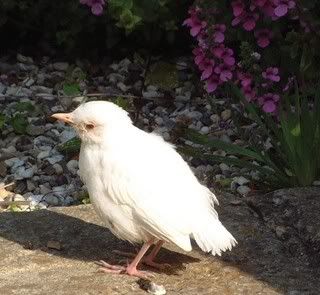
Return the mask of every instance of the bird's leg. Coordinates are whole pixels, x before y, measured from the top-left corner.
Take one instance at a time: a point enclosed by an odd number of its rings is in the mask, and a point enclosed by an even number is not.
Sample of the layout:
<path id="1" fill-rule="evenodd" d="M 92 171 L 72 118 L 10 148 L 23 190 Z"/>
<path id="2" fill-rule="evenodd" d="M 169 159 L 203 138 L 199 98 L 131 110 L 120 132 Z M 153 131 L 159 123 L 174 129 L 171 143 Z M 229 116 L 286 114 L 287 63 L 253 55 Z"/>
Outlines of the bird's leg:
<path id="1" fill-rule="evenodd" d="M 158 253 L 165 241 L 159 240 L 154 247 L 150 253 L 146 256 L 141 259 L 141 263 L 143 263 L 144 264 L 160 270 L 170 266 L 169 264 L 162 264 L 154 262 L 154 259 Z M 127 257 L 132 257 L 132 258 L 136 256 L 136 254 L 114 250 L 113 252 L 119 255 Z"/>
<path id="2" fill-rule="evenodd" d="M 147 256 L 143 258 L 142 263 L 143 263 L 157 269 L 161 269 L 159 270 L 169 267 L 171 265 L 162 263 L 164 264 L 154 262 L 154 259 L 160 250 L 162 246 L 164 243 L 164 241 L 160 240 L 156 243 L 156 244 L 152 250 Z"/>
<path id="3" fill-rule="evenodd" d="M 145 243 L 144 243 L 142 247 L 136 256 L 133 260 L 127 267 L 116 265 L 111 265 L 103 261 L 98 262 L 97 264 L 101 266 L 100 270 L 105 272 L 107 273 L 120 274 L 125 273 L 131 276 L 137 276 L 135 277 L 145 278 L 151 275 L 149 273 L 137 270 L 137 267 L 144 255 L 152 244 L 153 244 L 154 240 L 153 239 L 149 241 Z"/>

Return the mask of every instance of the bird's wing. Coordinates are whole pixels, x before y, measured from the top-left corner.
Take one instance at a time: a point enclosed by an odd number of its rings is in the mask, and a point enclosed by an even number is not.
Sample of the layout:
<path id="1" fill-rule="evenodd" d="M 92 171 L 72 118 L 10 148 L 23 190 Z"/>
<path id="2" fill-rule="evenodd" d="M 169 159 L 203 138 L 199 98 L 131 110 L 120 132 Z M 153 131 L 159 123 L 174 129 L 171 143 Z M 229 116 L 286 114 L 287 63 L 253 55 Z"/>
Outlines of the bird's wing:
<path id="1" fill-rule="evenodd" d="M 164 240 L 173 242 L 185 250 L 191 250 L 190 237 L 199 214 L 216 214 L 212 205 L 212 197 L 215 198 L 213 194 L 205 187 L 200 184 L 193 174 L 189 167 L 175 150 L 161 139 L 153 135 L 143 134 L 139 138 L 135 138 L 140 144 L 132 143 L 129 154 L 123 150 L 107 154 L 105 159 L 109 168 L 108 178 L 106 184 L 107 195 L 112 198 L 117 204 L 124 204 L 132 208 L 136 219 L 141 225 L 142 228 L 157 238 Z"/>

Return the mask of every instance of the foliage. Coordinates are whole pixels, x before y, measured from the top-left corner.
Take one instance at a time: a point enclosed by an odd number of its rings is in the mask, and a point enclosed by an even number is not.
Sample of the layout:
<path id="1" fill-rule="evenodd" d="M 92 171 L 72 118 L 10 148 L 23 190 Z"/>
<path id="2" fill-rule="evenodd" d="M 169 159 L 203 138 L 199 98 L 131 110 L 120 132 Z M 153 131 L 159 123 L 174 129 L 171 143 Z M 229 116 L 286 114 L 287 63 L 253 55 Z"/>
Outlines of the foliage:
<path id="1" fill-rule="evenodd" d="M 190 28 L 190 33 L 196 40 L 197 45 L 193 52 L 195 56 L 195 62 L 201 73 L 201 78 L 205 83 L 206 90 L 211 93 L 220 88 L 228 82 L 232 81 L 240 86 L 248 101 L 252 101 L 258 105 L 266 112 L 277 115 L 280 97 L 284 91 L 292 86 L 293 76 L 297 79 L 301 87 L 312 89 L 312 84 L 319 79 L 320 53 L 318 49 L 320 44 L 319 26 L 320 22 L 320 8 L 316 0 L 241 0 L 225 1 L 196 0 L 194 6 L 189 9 L 189 17 L 184 24 Z"/>
<path id="2" fill-rule="evenodd" d="M 285 94 L 282 98 L 279 113 L 279 122 L 275 122 L 273 118 L 268 114 L 263 112 L 256 106 L 249 103 L 241 92 L 237 87 L 233 86 L 232 91 L 240 100 L 244 105 L 247 112 L 253 121 L 257 123 L 262 130 L 264 138 L 270 138 L 272 147 L 266 150 L 263 146 L 258 147 L 254 146 L 247 147 L 243 147 L 228 143 L 215 139 L 209 139 L 207 136 L 199 134 L 194 131 L 188 130 L 186 133 L 187 138 L 192 141 L 210 148 L 219 149 L 223 150 L 232 155 L 237 155 L 237 159 L 232 158 L 215 156 L 210 153 L 203 153 L 192 148 L 184 151 L 195 156 L 204 158 L 210 161 L 219 162 L 248 168 L 259 171 L 262 176 L 262 180 L 268 182 L 275 187 L 298 186 L 305 186 L 310 185 L 316 180 L 320 179 L 320 87 L 317 87 L 315 96 L 313 97 L 306 93 L 301 92 L 297 87 L 293 95 Z M 259 166 L 253 163 L 254 160 Z"/>
<path id="3" fill-rule="evenodd" d="M 161 40 L 167 39 L 173 41 L 176 32 L 186 15 L 186 10 L 193 0 L 110 0 L 105 2 L 101 0 L 44 1 L 34 0 L 1 0 L 0 5 L 0 33 L 5 38 L 20 45 L 24 41 L 28 42 L 34 46 L 34 41 L 43 41 L 47 44 L 53 44 L 70 52 L 79 48 L 84 48 L 87 53 L 89 48 L 99 49 L 112 48 L 122 40 L 128 33 L 135 33 L 130 40 L 147 46 L 151 44 L 155 45 Z M 84 4 L 90 6 L 91 10 L 87 8 Z"/>

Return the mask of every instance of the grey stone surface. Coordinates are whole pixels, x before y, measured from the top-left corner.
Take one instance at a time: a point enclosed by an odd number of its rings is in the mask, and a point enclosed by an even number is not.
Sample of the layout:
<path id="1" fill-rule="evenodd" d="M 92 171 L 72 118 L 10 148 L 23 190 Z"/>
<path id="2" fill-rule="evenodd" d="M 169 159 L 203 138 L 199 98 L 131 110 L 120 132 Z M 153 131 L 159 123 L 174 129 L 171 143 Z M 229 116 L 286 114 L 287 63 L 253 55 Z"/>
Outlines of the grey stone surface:
<path id="1" fill-rule="evenodd" d="M 12 213 L 4 212 L 0 214 L 0 294 L 10 295 L 23 294 L 69 295 L 102 294 L 148 294 L 140 287 L 144 282 L 133 277 L 106 274 L 98 272 L 98 267 L 93 262 L 101 259 L 113 263 L 119 263 L 122 259 L 111 250 L 134 251 L 134 246 L 117 239 L 102 225 L 90 205 L 83 205 L 30 212 Z M 172 264 L 172 268 L 162 272 L 155 272 L 154 283 L 164 286 L 168 294 L 269 294 L 319 294 L 319 268 L 309 265 L 304 259 L 300 260 L 299 255 L 291 255 L 284 246 L 285 241 L 278 239 L 276 235 L 245 202 L 235 202 L 234 196 L 219 197 L 221 205 L 218 209 L 223 222 L 240 243 L 232 252 L 224 253 L 222 257 L 215 257 L 203 253 L 195 246 L 193 252 L 185 253 L 169 245 L 160 251 L 158 261 Z"/>

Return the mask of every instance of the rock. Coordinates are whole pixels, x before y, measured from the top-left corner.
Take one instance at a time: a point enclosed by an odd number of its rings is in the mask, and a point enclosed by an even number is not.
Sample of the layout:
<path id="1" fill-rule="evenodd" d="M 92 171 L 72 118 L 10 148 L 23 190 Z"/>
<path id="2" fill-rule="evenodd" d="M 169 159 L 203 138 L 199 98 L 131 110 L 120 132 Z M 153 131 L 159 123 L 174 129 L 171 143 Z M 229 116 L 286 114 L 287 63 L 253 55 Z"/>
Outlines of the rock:
<path id="1" fill-rule="evenodd" d="M 43 195 L 45 195 L 51 192 L 51 189 L 49 184 L 47 183 L 46 185 L 44 184 L 39 185 L 40 193 Z"/>
<path id="2" fill-rule="evenodd" d="M 204 126 L 200 129 L 200 133 L 204 135 L 208 134 L 210 130 L 209 127 L 205 126 Z"/>
<path id="3" fill-rule="evenodd" d="M 28 125 L 26 129 L 26 131 L 29 135 L 33 136 L 37 136 L 43 134 L 45 130 L 45 127 L 44 126 L 40 126 Z"/>
<path id="4" fill-rule="evenodd" d="M 226 121 L 230 119 L 231 117 L 232 112 L 231 111 L 230 109 L 227 109 L 221 112 L 221 116 L 222 120 Z"/>
<path id="5" fill-rule="evenodd" d="M 27 180 L 27 189 L 29 192 L 35 190 L 36 188 L 36 187 L 33 181 L 29 180 Z"/>
<path id="6" fill-rule="evenodd" d="M 242 196 L 246 196 L 251 190 L 250 188 L 244 185 L 240 185 L 242 186 L 237 187 L 237 189 L 236 189 L 238 193 L 242 195 Z"/>
<path id="7" fill-rule="evenodd" d="M 67 167 L 70 172 L 74 175 L 76 175 L 78 170 L 78 161 L 76 160 L 71 160 L 67 163 Z"/>
<path id="8" fill-rule="evenodd" d="M 67 129 L 60 133 L 59 138 L 61 143 L 64 143 L 75 137 L 76 137 L 76 133 L 73 129 L 69 128 L 71 129 Z"/>
<path id="9" fill-rule="evenodd" d="M 55 174 L 58 175 L 63 174 L 63 169 L 61 165 L 57 163 L 54 163 L 56 164 L 52 164 L 54 165 L 52 166 L 55 171 Z"/>
<path id="10" fill-rule="evenodd" d="M 158 125 L 163 125 L 164 122 L 162 118 L 160 117 L 156 117 L 155 119 L 155 123 Z"/>
<path id="11" fill-rule="evenodd" d="M 118 82 L 117 85 L 117 86 L 122 92 L 126 92 L 132 87 L 130 86 L 125 85 L 123 82 Z"/>
<path id="12" fill-rule="evenodd" d="M 17 59 L 20 63 L 29 64 L 33 64 L 34 62 L 32 58 L 33 57 L 28 57 L 18 53 L 16 57 Z"/>
<path id="13" fill-rule="evenodd" d="M 60 202 L 58 197 L 57 197 L 53 194 L 49 194 L 45 196 L 44 197 L 44 201 L 50 205 L 54 206 L 58 206 Z"/>
<path id="14" fill-rule="evenodd" d="M 11 158 L 4 161 L 5 164 L 13 170 L 16 168 L 21 166 L 24 165 L 24 161 L 19 159 L 20 158 L 13 157 L 15 158 Z"/>
<path id="15" fill-rule="evenodd" d="M 53 165 L 54 164 L 63 160 L 63 155 L 58 155 L 60 154 L 56 155 L 55 155 L 51 157 L 46 159 L 49 163 Z"/>
<path id="16" fill-rule="evenodd" d="M 221 163 L 220 165 L 219 163 L 219 167 L 223 173 L 225 171 L 230 171 L 230 167 L 226 164 L 225 163 Z"/>
<path id="17" fill-rule="evenodd" d="M 47 94 L 52 95 L 53 91 L 53 89 L 43 86 L 39 85 L 35 85 L 30 87 L 31 90 L 38 94 Z"/>
<path id="18" fill-rule="evenodd" d="M 34 174 L 34 169 L 33 167 L 27 168 L 23 166 L 19 166 L 15 172 L 14 177 L 17 180 L 25 179 L 27 178 L 31 178 Z"/>
<path id="19" fill-rule="evenodd" d="M 147 290 L 148 293 L 156 295 L 162 295 L 166 294 L 166 290 L 165 290 L 164 286 L 155 284 L 154 282 L 150 282 L 149 286 Z"/>
<path id="20" fill-rule="evenodd" d="M 233 178 L 233 182 L 234 182 L 239 185 L 241 186 L 242 185 L 246 184 L 250 182 L 249 180 L 242 176 L 238 176 L 240 177 L 235 177 Z"/>
<path id="21" fill-rule="evenodd" d="M 53 68 L 54 69 L 58 71 L 63 71 L 63 72 L 67 71 L 67 70 L 69 66 L 70 65 L 66 62 L 56 62 L 52 64 Z"/>
<path id="22" fill-rule="evenodd" d="M 312 185 L 315 186 L 320 186 L 320 180 L 317 180 L 313 182 Z"/>
<path id="23" fill-rule="evenodd" d="M 50 150 L 43 150 L 45 151 L 41 151 L 37 156 L 37 159 L 41 160 L 49 157 L 51 153 Z"/>
<path id="24" fill-rule="evenodd" d="M 35 83 L 35 80 L 33 78 L 29 78 L 24 82 L 26 83 L 24 83 L 26 87 L 29 87 Z"/>

